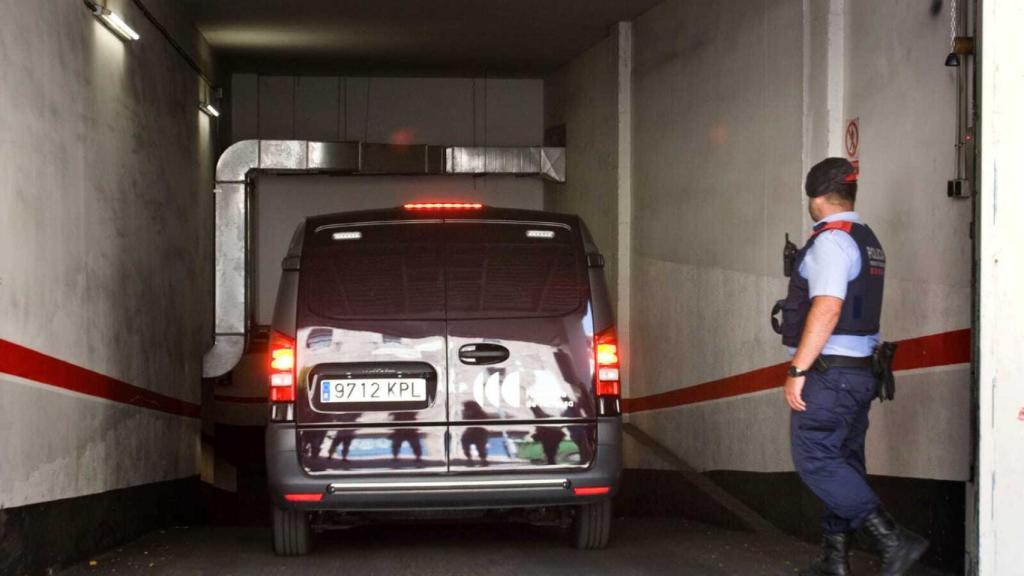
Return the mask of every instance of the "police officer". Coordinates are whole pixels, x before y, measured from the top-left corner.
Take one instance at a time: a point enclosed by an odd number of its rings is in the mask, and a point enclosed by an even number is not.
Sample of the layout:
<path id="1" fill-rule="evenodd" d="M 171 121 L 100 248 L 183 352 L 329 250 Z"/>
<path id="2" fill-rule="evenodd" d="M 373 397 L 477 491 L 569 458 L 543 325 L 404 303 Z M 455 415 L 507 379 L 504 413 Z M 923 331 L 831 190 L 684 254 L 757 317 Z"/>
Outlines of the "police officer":
<path id="1" fill-rule="evenodd" d="M 923 553 L 928 543 L 921 537 L 896 525 L 866 481 L 865 446 L 869 410 L 876 393 L 876 378 L 871 368 L 871 357 L 878 344 L 885 270 L 885 254 L 878 239 L 854 210 L 857 185 L 855 168 L 843 158 L 827 158 L 810 169 L 805 184 L 811 215 L 816 224 L 805 246 L 794 257 L 787 298 L 777 304 L 774 312 L 782 311 L 781 326 L 774 322 L 793 358 L 783 390 L 791 411 L 791 447 L 794 464 L 803 482 L 827 507 L 823 520 L 823 555 L 804 574 L 835 576 L 850 575 L 847 548 L 852 533 L 860 529 L 882 558 L 882 575 L 903 575 Z"/>

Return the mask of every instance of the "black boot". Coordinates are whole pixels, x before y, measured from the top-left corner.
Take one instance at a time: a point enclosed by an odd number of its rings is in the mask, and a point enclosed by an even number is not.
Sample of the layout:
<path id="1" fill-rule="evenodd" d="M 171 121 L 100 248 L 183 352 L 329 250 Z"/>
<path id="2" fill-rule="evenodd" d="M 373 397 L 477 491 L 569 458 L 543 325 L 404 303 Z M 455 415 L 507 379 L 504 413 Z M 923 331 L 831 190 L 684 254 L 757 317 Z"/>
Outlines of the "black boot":
<path id="1" fill-rule="evenodd" d="M 880 576 L 902 576 L 919 559 L 928 546 L 928 542 L 922 537 L 897 525 L 887 513 L 880 509 L 867 517 L 862 528 L 865 534 L 880 556 L 882 561 Z"/>
<path id="2" fill-rule="evenodd" d="M 800 572 L 800 576 L 852 576 L 852 571 L 849 564 L 848 555 L 848 543 L 850 539 L 850 535 L 846 533 L 824 534 L 822 546 L 822 556 L 809 567 Z"/>

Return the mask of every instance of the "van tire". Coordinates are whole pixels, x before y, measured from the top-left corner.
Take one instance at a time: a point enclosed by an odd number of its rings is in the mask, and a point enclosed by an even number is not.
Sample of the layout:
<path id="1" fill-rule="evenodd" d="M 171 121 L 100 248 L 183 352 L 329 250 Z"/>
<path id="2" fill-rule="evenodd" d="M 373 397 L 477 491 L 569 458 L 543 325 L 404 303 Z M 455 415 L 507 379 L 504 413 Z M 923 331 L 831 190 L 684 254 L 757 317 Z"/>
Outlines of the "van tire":
<path id="1" fill-rule="evenodd" d="M 275 553 L 282 556 L 298 556 L 307 554 L 311 551 L 312 539 L 309 518 L 306 512 L 298 510 L 284 510 L 274 505 L 273 510 L 273 543 Z"/>
<path id="2" fill-rule="evenodd" d="M 578 506 L 572 526 L 572 534 L 574 547 L 581 550 L 594 550 L 603 549 L 607 546 L 610 535 L 612 520 L 612 503 L 610 499 L 595 503 Z"/>

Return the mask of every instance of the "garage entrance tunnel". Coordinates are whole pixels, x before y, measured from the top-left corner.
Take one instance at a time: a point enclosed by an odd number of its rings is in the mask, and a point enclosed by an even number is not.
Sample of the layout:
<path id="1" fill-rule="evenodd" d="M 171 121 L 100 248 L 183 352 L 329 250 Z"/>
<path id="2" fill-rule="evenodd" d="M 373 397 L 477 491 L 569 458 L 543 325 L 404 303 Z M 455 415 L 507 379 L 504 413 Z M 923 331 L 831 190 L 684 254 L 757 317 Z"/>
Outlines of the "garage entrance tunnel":
<path id="1" fill-rule="evenodd" d="M 790 445 L 809 418 L 787 405 L 787 373 L 803 356 L 803 343 L 792 358 L 768 319 L 789 285 L 782 254 L 813 242 L 791 273 L 806 279 L 847 241 L 887 278 L 880 313 L 880 339 L 896 343 L 893 401 L 873 402 L 862 452 L 867 484 L 898 524 L 929 541 L 914 567 L 885 573 L 1012 575 L 1021 566 L 1024 411 L 1020 358 L 1024 181 L 1014 166 L 1024 152 L 1023 6 L 1011 0 L 888 2 L 880 0 L 391 2 L 247 1 L 86 0 L 11 5 L 0 24 L 0 345 L 0 574 L 482 573 L 794 574 L 821 554 L 823 495 Z M 856 182 L 856 217 L 837 210 L 828 231 L 814 230 L 824 203 L 804 189 L 808 170 L 826 158 L 842 158 L 842 185 Z M 806 377 L 802 399 L 835 415 L 856 395 L 851 375 L 828 389 L 814 383 L 857 353 L 813 352 L 834 365 Z M 850 547 L 850 573 L 873 574 L 895 563 L 869 519 Z M 859 252 L 860 219 L 884 249 Z M 842 444 L 843 458 L 860 467 L 857 442 Z M 831 297 L 811 278 L 808 301 Z"/>

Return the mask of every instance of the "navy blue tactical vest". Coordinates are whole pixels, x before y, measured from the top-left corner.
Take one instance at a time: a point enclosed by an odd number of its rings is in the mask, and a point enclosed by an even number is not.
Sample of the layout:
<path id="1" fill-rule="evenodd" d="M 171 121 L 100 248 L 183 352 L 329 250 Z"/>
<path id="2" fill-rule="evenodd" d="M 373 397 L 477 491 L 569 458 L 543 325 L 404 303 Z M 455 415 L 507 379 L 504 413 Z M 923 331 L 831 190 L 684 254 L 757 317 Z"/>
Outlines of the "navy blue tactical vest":
<path id="1" fill-rule="evenodd" d="M 870 335 L 879 332 L 882 306 L 886 261 L 885 254 L 877 238 L 868 226 L 850 221 L 834 221 L 815 225 L 813 233 L 803 248 L 797 253 L 792 270 L 786 299 L 778 301 L 773 312 L 773 328 L 781 334 L 784 346 L 798 347 L 811 304 L 808 281 L 800 275 L 799 268 L 808 251 L 820 234 L 828 230 L 840 230 L 849 234 L 857 244 L 861 257 L 861 271 L 849 284 L 839 320 L 832 334 L 840 335 Z M 781 326 L 774 317 L 778 311 L 782 312 Z"/>

